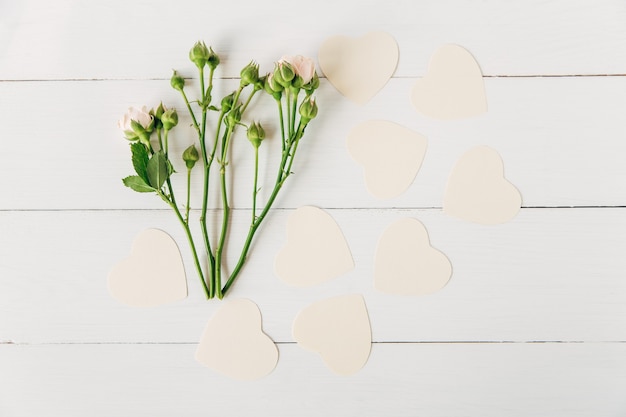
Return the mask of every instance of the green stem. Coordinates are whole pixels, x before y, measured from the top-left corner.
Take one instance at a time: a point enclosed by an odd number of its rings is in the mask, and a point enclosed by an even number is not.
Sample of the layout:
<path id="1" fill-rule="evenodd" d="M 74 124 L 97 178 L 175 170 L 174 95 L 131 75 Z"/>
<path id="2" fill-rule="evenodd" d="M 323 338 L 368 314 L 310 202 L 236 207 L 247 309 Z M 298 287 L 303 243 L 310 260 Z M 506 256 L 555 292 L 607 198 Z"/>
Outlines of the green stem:
<path id="1" fill-rule="evenodd" d="M 202 207 L 200 219 L 201 229 L 209 263 L 210 279 L 212 283 L 215 281 L 215 259 L 209 237 L 206 218 L 207 213 L 208 197 L 210 178 L 210 169 L 214 159 L 217 148 L 222 123 L 224 116 L 224 112 L 222 111 L 219 116 L 215 135 L 214 144 L 210 157 L 207 154 L 205 145 L 201 146 L 202 156 L 203 156 L 204 176 Z M 213 284 L 211 287 L 214 292 L 215 290 Z M 204 143 L 204 138 L 201 142 Z"/>
<path id="2" fill-rule="evenodd" d="M 210 68 L 209 81 L 207 89 L 205 92 L 205 98 L 208 97 L 209 99 L 207 104 L 207 108 L 209 104 L 210 106 L 213 83 L 214 73 L 214 68 Z"/>
<path id="3" fill-rule="evenodd" d="M 204 68 L 200 68 L 199 73 L 201 93 L 201 105 L 202 113 L 201 126 L 199 130 L 199 138 L 204 169 L 204 182 L 202 204 L 202 210 L 200 220 L 201 228 L 207 257 L 208 261 L 209 279 L 211 283 L 210 288 L 210 298 L 214 298 L 215 292 L 214 280 L 215 258 L 211 246 L 206 221 L 207 203 L 208 201 L 209 177 L 212 158 L 210 160 L 207 155 L 206 138 L 207 110 L 209 103 L 206 102 L 208 92 L 205 88 Z M 209 80 L 210 85 L 212 85 L 213 71 L 211 69 Z"/>
<path id="4" fill-rule="evenodd" d="M 201 132 L 194 113 L 192 109 L 189 101 L 184 90 L 181 90 L 181 93 L 184 100 L 189 113 L 192 119 L 193 124 L 199 136 L 201 135 Z"/>
<path id="5" fill-rule="evenodd" d="M 229 145 L 235 127 L 230 125 L 224 135 L 223 141 L 222 152 L 220 163 L 220 171 L 222 207 L 223 214 L 220 234 L 215 254 L 215 268 L 213 276 L 216 294 L 220 300 L 223 296 L 221 290 L 222 256 L 227 234 L 230 215 L 230 208 L 228 200 L 228 196 L 226 178 L 226 167 L 227 163 L 226 159 Z"/>
<path id="6" fill-rule="evenodd" d="M 279 117 L 281 133 L 282 143 L 282 151 L 284 152 L 286 148 L 285 132 L 284 123 L 283 111 L 282 104 L 282 100 L 280 99 L 276 99 L 278 106 Z"/>
<path id="7" fill-rule="evenodd" d="M 296 135 L 294 144 L 293 145 L 289 162 L 284 178 L 286 179 L 287 176 L 291 174 L 291 169 L 295 156 L 298 146 L 300 140 L 303 135 L 305 126 L 301 123 L 299 123 Z"/>
<path id="8" fill-rule="evenodd" d="M 256 209 L 257 197 L 258 169 L 258 147 L 255 146 L 255 157 L 254 178 L 253 191 L 252 214 L 252 225 L 256 219 Z"/>
<path id="9" fill-rule="evenodd" d="M 256 93 L 258 90 L 255 88 L 250 94 L 248 98 L 243 106 L 241 110 L 241 114 L 243 115 L 243 114 L 247 108 L 251 101 L 253 97 Z"/>
<path id="10" fill-rule="evenodd" d="M 160 148 L 161 149 L 163 149 L 163 144 L 161 134 L 161 128 L 157 129 L 157 135 Z"/>
<path id="11" fill-rule="evenodd" d="M 290 149 L 284 149 L 275 184 L 271 194 L 263 210 L 251 225 L 239 258 L 229 278 L 221 291 L 223 297 L 231 287 L 240 272 L 246 261 L 249 250 L 253 239 L 256 232 L 272 206 L 278 194 L 284 183 L 289 176 L 290 172 L 285 172 L 284 168 L 290 156 Z"/>
<path id="12" fill-rule="evenodd" d="M 191 173 L 191 169 L 187 168 L 187 195 L 186 204 L 185 221 L 188 225 L 189 222 L 190 204 L 190 191 Z"/>
<path id="13" fill-rule="evenodd" d="M 299 92 L 299 89 L 293 96 L 293 98 L 291 116 L 290 124 L 291 128 L 291 135 L 294 135 L 296 131 L 295 130 L 295 122 L 297 111 L 297 104 Z M 294 138 L 290 136 L 290 140 L 294 140 Z"/>
<path id="14" fill-rule="evenodd" d="M 288 141 L 291 141 L 292 133 L 293 135 L 292 126 L 290 122 L 292 117 L 291 116 L 291 94 L 289 90 L 290 89 L 285 89 L 286 103 L 287 112 L 288 132 Z"/>
<path id="15" fill-rule="evenodd" d="M 162 148 L 167 159 L 168 155 L 168 130 L 166 129 L 164 129 L 164 148 L 162 143 Z"/>
<path id="16" fill-rule="evenodd" d="M 177 206 L 165 196 L 162 192 L 158 191 L 158 193 L 163 200 L 171 206 L 184 229 L 194 258 L 194 262 L 196 269 L 204 290 L 206 298 L 209 299 L 210 297 L 210 292 L 206 282 L 204 276 L 199 260 L 193 237 L 187 222 L 183 218 Z"/>

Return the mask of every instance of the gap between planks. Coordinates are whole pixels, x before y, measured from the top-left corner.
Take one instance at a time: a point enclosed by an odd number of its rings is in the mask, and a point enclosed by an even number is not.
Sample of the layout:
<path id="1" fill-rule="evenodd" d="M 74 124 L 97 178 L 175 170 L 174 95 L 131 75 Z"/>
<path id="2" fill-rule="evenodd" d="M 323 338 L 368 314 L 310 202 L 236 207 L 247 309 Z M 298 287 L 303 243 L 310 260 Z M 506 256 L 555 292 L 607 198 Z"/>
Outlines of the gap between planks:
<path id="1" fill-rule="evenodd" d="M 14 212 L 137 212 L 141 211 L 154 212 L 170 212 L 171 208 L 163 208 L 70 208 L 48 209 L 0 209 L 0 213 L 5 212 L 9 213 Z M 407 207 L 381 206 L 379 207 L 320 207 L 325 210 L 342 211 L 378 211 L 383 210 L 387 211 L 394 210 L 399 211 L 422 210 L 443 210 L 443 208 L 438 206 L 422 207 Z M 550 209 L 570 209 L 574 210 L 581 209 L 625 209 L 626 205 L 582 205 L 576 206 L 562 205 L 564 206 L 556 205 L 554 206 L 546 205 L 544 206 L 522 206 L 521 210 Z M 276 207 L 271 209 L 273 211 L 292 211 L 297 209 L 297 207 Z M 250 211 L 252 208 L 245 207 L 237 208 L 232 206 L 230 211 Z M 212 208 L 208 211 L 220 211 L 220 208 Z M 193 208 L 190 212 L 198 212 L 201 210 Z"/>
<path id="2" fill-rule="evenodd" d="M 171 78 L 157 77 L 152 78 L 64 78 L 42 79 L 0 79 L 0 83 L 40 82 L 101 82 L 136 81 L 169 81 Z M 572 78 L 587 77 L 591 78 L 596 77 L 625 77 L 626 73 L 608 73 L 604 74 L 525 74 L 509 75 L 503 74 L 483 75 L 483 78 Z M 390 79 L 403 79 L 422 78 L 423 74 L 418 76 L 394 76 Z M 239 77 L 215 77 L 214 80 L 239 80 Z M 186 80 L 192 80 L 195 78 L 185 77 Z M 326 76 L 320 76 L 319 79 L 326 79 Z"/>
<path id="3" fill-rule="evenodd" d="M 548 340 L 534 340 L 526 341 L 505 340 L 501 341 L 372 341 L 371 344 L 382 345 L 395 345 L 399 344 L 406 345 L 423 345 L 427 344 L 432 345 L 439 344 L 443 345 L 484 344 L 585 344 L 626 344 L 626 341 L 619 340 L 617 341 L 590 341 L 576 340 L 570 341 Z M 0 346 L 37 346 L 92 345 L 196 345 L 199 343 L 193 342 L 51 342 L 33 343 L 9 341 L 1 341 Z M 297 345 L 296 341 L 276 341 L 275 344 L 280 345 Z"/>

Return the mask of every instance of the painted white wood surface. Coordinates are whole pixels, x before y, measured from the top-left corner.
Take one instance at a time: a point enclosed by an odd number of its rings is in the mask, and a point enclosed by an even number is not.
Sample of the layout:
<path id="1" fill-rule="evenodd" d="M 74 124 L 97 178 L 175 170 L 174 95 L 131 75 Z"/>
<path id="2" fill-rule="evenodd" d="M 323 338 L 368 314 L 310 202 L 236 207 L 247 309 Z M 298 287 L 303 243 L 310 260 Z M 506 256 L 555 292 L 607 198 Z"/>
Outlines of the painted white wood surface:
<path id="1" fill-rule="evenodd" d="M 127 1 L 0 1 L 0 314 L 0 416 L 220 415 L 441 416 L 621 416 L 626 414 L 626 256 L 625 190 L 626 168 L 626 3 L 620 0 L 592 1 L 358 1 L 302 3 L 280 0 L 260 4 L 249 1 Z M 154 105 L 160 99 L 180 108 L 182 103 L 168 85 L 171 67 L 194 77 L 186 52 L 196 39 L 204 39 L 224 56 L 219 77 L 232 78 L 253 57 L 266 69 L 283 53 L 315 54 L 320 42 L 334 34 L 359 35 L 371 30 L 386 30 L 398 39 L 401 57 L 395 76 L 367 106 L 357 106 L 340 97 L 324 79 L 319 92 L 320 118 L 312 124 L 291 178 L 260 235 L 244 274 L 231 295 L 252 298 L 261 307 L 266 332 L 279 343 L 279 367 L 267 378 L 254 383 L 235 383 L 202 367 L 192 358 L 202 328 L 218 304 L 203 301 L 184 238 L 173 215 L 154 196 L 134 194 L 122 186 L 120 178 L 131 173 L 127 146 L 114 123 L 129 105 Z M 367 303 L 375 342 L 368 365 L 348 379 L 332 375 L 317 357 L 292 344 L 291 322 L 299 310 L 314 300 L 347 293 L 362 293 Z M 154 309 L 133 309 L 120 305 L 106 293 L 106 275 L 112 264 L 127 254 L 134 235 L 146 227 L 160 227 L 173 235 L 183 250 L 191 296 L 181 303 Z M 327 209 L 343 229 L 356 261 L 355 271 L 314 289 L 287 288 L 273 273 L 273 258 L 284 241 L 285 220 L 293 209 L 307 203 Z M 387 296 L 372 287 L 373 255 L 378 237 L 395 219 L 416 216 L 428 228 L 433 245 L 448 255 L 454 267 L 452 282 L 437 294 L 419 298 Z M 474 145 L 494 146 L 503 156 L 507 177 L 521 189 L 525 207 L 511 223 L 489 228 L 446 217 L 440 210 L 447 175 L 460 155 Z M 403 195 L 393 200 L 376 200 L 366 193 L 359 168 L 345 150 L 345 135 L 356 123 L 374 118 L 392 120 L 429 137 L 427 156 L 413 186 Z M 472 52 L 484 71 L 489 107 L 485 116 L 456 122 L 433 121 L 416 114 L 408 100 L 411 85 L 425 73 L 431 52 L 444 42 L 457 42 Z M 234 191 L 234 232 L 246 230 L 249 187 Z M 248 144 L 242 140 L 234 151 L 242 163 L 250 162 Z M 172 147 L 180 152 L 191 140 L 183 127 Z M 273 107 L 260 100 L 255 106 L 269 118 Z M 238 82 L 225 79 L 222 94 Z M 277 144 L 268 141 L 263 150 L 270 154 Z M 248 179 L 249 167 L 236 173 Z"/>

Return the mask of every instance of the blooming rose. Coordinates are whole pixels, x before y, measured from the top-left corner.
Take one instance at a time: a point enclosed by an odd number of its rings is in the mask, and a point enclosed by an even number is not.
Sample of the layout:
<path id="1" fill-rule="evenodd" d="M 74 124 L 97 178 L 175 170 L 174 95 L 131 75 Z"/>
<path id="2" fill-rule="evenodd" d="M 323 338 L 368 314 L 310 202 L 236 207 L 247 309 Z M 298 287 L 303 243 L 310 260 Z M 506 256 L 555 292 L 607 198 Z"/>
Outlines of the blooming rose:
<path id="1" fill-rule="evenodd" d="M 137 109 L 133 107 L 130 107 L 127 112 L 118 122 L 118 127 L 126 132 L 132 130 L 131 120 L 134 120 L 140 124 L 143 128 L 147 130 L 153 119 L 153 117 L 149 114 L 149 110 L 144 105 L 141 109 Z"/>
<path id="2" fill-rule="evenodd" d="M 299 55 L 294 56 L 284 56 L 279 60 L 279 64 L 282 62 L 287 62 L 293 67 L 295 74 L 300 76 L 303 80 L 303 84 L 307 84 L 313 77 L 315 73 L 315 65 L 312 59 L 310 58 Z"/>

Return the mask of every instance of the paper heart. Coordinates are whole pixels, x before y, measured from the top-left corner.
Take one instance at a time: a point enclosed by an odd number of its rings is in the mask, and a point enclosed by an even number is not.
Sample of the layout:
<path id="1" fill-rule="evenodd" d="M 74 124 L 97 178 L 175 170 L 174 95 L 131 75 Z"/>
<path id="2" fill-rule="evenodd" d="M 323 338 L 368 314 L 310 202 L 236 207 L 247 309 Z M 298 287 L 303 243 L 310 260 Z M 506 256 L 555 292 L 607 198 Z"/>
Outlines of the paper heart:
<path id="1" fill-rule="evenodd" d="M 418 133 L 394 123 L 381 120 L 374 120 L 365 122 L 355 127 L 348 135 L 347 144 L 348 150 L 353 159 L 359 164 L 363 166 L 365 180 L 368 191 L 374 196 L 381 199 L 392 198 L 401 194 L 410 186 L 421 166 L 426 150 L 428 141 L 425 137 Z"/>
<path id="2" fill-rule="evenodd" d="M 334 372 L 340 375 L 349 375 L 355 373 L 364 366 L 368 359 L 371 348 L 371 328 L 366 306 L 363 297 L 359 295 L 346 295 L 315 302 L 300 312 L 294 321 L 293 328 L 293 337 L 302 348 L 318 353 L 329 368 Z"/>
<path id="3" fill-rule="evenodd" d="M 262 330 L 262 320 L 260 311 L 257 305 L 248 299 L 235 299 L 227 302 L 218 309 L 207 323 L 196 351 L 195 357 L 197 361 L 207 367 L 236 380 L 255 380 L 263 377 L 272 372 L 278 362 L 278 351 L 276 345 Z"/>
<path id="4" fill-rule="evenodd" d="M 482 74 L 480 68 L 470 53 L 458 45 L 449 44 L 439 48 L 431 58 L 427 74 L 422 78 L 416 81 L 411 93 L 411 100 L 416 110 L 425 115 L 437 119 L 453 119 L 464 118 L 478 115 L 487 111 L 487 103 L 485 89 Z"/>
<path id="5" fill-rule="evenodd" d="M 306 287 L 321 283 L 336 277 L 352 269 L 354 264 L 348 245 L 339 227 L 330 215 L 317 207 L 305 206 L 297 209 L 290 215 L 287 225 L 287 241 L 285 245 L 278 253 L 275 260 L 275 271 L 278 277 L 288 284 L 297 287 Z"/>
<path id="6" fill-rule="evenodd" d="M 121 302 L 132 306 L 143 307 L 152 307 L 184 299 L 187 295 L 187 287 L 184 267 L 179 250 L 174 240 L 166 233 L 157 229 L 147 229 L 137 235 L 132 245 L 131 255 L 113 267 L 108 276 L 108 288 L 111 295 Z"/>
<path id="7" fill-rule="evenodd" d="M 441 252 L 430 245 L 428 233 L 423 224 L 416 219 L 406 218 L 393 223 L 382 235 L 379 241 L 375 257 L 374 284 L 376 289 L 385 293 L 401 295 L 423 295 L 432 293 L 444 287 L 450 279 L 452 272 L 452 267 L 447 257 Z"/>
<path id="8" fill-rule="evenodd" d="M 341 36 L 334 36 L 324 41 L 321 46 L 318 55 L 319 64 L 322 71 L 330 82 L 338 91 L 351 100 L 359 104 L 364 104 L 369 100 L 386 84 L 393 74 L 396 68 L 398 60 L 398 46 L 395 40 L 390 34 L 383 32 L 371 32 L 357 39 Z"/>
<path id="9" fill-rule="evenodd" d="M 520 193 L 515 186 L 505 179 L 503 162 L 499 154 L 492 148 L 484 146 L 474 148 L 462 155 L 450 174 L 447 185 L 443 203 L 443 210 L 448 214 L 466 220 L 483 224 L 496 224 L 505 222 L 515 217 L 521 208 L 522 200 Z"/>

